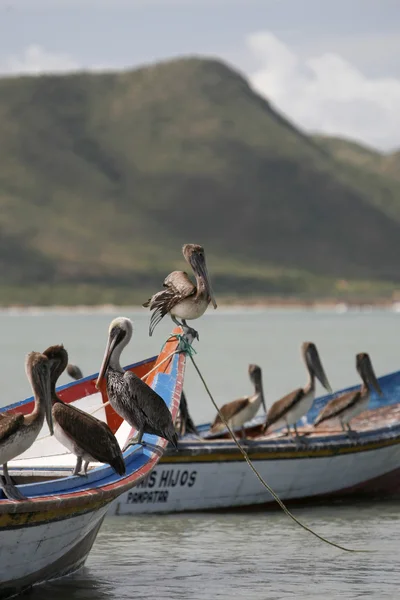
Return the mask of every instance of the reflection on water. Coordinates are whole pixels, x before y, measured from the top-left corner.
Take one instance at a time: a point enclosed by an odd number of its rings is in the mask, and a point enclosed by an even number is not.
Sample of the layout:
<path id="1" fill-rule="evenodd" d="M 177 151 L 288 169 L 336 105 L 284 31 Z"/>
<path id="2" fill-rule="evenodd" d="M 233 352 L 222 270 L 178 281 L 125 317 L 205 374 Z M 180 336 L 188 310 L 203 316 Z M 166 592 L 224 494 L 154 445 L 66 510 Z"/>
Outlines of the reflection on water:
<path id="1" fill-rule="evenodd" d="M 34 600 L 177 599 L 235 598 L 248 600 L 370 598 L 399 598 L 398 539 L 400 535 L 399 507 L 395 502 L 354 504 L 336 502 L 332 505 L 294 508 L 295 514 L 322 535 L 347 546 L 375 550 L 372 554 L 348 554 L 325 545 L 297 527 L 279 511 L 109 518 L 104 523 L 84 569 L 69 577 L 37 588 L 28 596 Z M 354 356 L 361 351 L 369 352 L 378 375 L 397 369 L 400 362 L 399 315 L 381 312 L 340 314 L 269 310 L 253 312 L 215 313 L 197 322 L 201 340 L 196 358 L 219 404 L 249 392 L 247 366 L 251 361 L 262 366 L 267 403 L 305 382 L 305 371 L 300 359 L 299 344 L 309 339 L 317 344 L 329 379 L 335 389 L 357 382 Z M 70 353 L 70 360 L 81 367 L 85 375 L 98 370 L 103 354 L 109 320 L 115 315 L 51 315 L 37 316 L 0 316 L 2 365 L 2 405 L 18 400 L 30 393 L 24 370 L 24 355 L 31 350 L 44 350 L 48 345 L 63 342 Z M 172 326 L 168 320 L 161 323 L 154 339 L 147 336 L 148 314 L 129 314 L 125 310 L 117 312 L 134 318 L 135 331 L 133 340 L 122 362 L 129 363 L 157 353 Z M 192 369 L 188 368 L 185 386 L 191 411 L 197 422 L 212 419 L 214 411 Z"/>
<path id="2" fill-rule="evenodd" d="M 398 567 L 398 539 L 400 532 L 398 504 L 385 502 L 381 505 L 366 503 L 355 505 L 335 503 L 334 509 L 325 506 L 295 509 L 297 515 L 320 533 L 350 547 L 376 550 L 370 554 L 348 554 L 327 546 L 295 526 L 281 512 L 270 512 L 135 517 L 114 517 L 105 521 L 85 568 L 73 576 L 36 589 L 30 597 L 34 600 L 96 599 L 117 598 L 121 600 L 137 598 L 194 599 L 214 598 L 265 599 L 291 598 L 310 599 L 396 598 L 400 584 L 400 571 Z"/>

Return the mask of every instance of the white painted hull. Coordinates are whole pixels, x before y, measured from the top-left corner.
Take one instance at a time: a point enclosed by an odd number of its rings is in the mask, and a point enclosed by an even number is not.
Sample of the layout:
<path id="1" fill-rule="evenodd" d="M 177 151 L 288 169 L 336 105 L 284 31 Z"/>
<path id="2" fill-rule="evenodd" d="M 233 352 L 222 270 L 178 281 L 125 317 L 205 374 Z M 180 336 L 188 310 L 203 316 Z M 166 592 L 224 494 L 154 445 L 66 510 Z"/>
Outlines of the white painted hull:
<path id="1" fill-rule="evenodd" d="M 258 480 L 243 459 L 237 456 L 237 460 L 225 460 L 221 457 L 211 460 L 209 455 L 203 455 L 204 461 L 197 460 L 194 454 L 192 463 L 187 457 L 185 461 L 168 463 L 168 457 L 158 464 L 149 477 L 136 487 L 123 495 L 110 507 L 110 513 L 120 515 L 150 513 L 162 513 L 245 507 L 272 502 L 271 496 Z M 283 501 L 343 493 L 354 487 L 370 487 L 370 492 L 378 489 L 378 482 L 374 481 L 385 476 L 390 479 L 385 485 L 391 487 L 398 481 L 400 486 L 400 473 L 394 474 L 400 467 L 400 443 L 372 450 L 353 452 L 327 456 L 275 459 L 254 459 L 255 466 L 263 477 Z"/>
<path id="2" fill-rule="evenodd" d="M 61 576 L 74 571 L 83 565 L 87 557 L 108 507 L 108 504 L 94 511 L 76 515 L 66 519 L 30 526 L 22 525 L 18 527 L 1 530 L 0 559 L 0 598 L 7 598 L 32 586 Z"/>
<path id="3" fill-rule="evenodd" d="M 91 464 L 86 477 L 70 476 L 71 466 L 75 464 L 76 457 L 43 427 L 39 437 L 28 450 L 9 463 L 10 474 L 27 500 L 16 501 L 8 500 L 0 490 L 0 599 L 8 598 L 42 582 L 61 577 L 78 569 L 84 564 L 108 508 L 118 496 L 136 485 L 149 475 L 160 458 L 160 453 L 138 446 L 129 447 L 124 453 L 126 473 L 120 478 L 109 465 Z M 159 356 L 127 367 L 141 377 L 148 373 L 147 382 L 164 400 L 174 420 L 177 416 L 182 389 L 185 365 L 185 354 L 176 352 L 180 341 L 175 337 L 171 337 L 164 346 Z M 96 414 L 114 428 L 117 439 L 121 447 L 134 432 L 129 424 L 125 422 L 108 407 L 104 405 L 104 397 L 95 386 L 98 373 L 59 389 L 58 393 L 65 402 L 79 404 L 87 410 Z M 22 402 L 11 406 L 8 410 L 27 414 L 32 411 L 33 398 L 29 398 Z M 166 448 L 167 440 L 145 434 L 145 441 L 155 444 L 162 449 Z M 178 327 L 173 333 L 182 333 Z"/>

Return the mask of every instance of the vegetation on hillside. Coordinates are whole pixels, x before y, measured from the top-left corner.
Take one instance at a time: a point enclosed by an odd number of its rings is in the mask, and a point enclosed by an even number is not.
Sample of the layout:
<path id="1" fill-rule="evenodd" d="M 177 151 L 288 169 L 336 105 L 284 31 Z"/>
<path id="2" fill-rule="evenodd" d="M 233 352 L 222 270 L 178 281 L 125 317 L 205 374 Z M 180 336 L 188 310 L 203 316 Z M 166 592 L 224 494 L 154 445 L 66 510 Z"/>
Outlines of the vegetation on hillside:
<path id="1" fill-rule="evenodd" d="M 333 142 L 305 136 L 252 91 L 244 78 L 217 60 L 181 59 L 128 72 L 0 79 L 0 272 L 2 276 L 0 303 L 139 302 L 158 289 L 168 271 L 185 267 L 180 249 L 183 243 L 190 241 L 204 244 L 216 293 L 233 297 L 271 294 L 309 296 L 342 295 L 353 293 L 390 293 L 400 282 L 397 256 L 400 250 L 400 182 L 396 168 L 372 169 L 376 152 L 354 148 L 355 159 L 332 147 Z M 387 159 L 395 165 L 396 155 Z"/>

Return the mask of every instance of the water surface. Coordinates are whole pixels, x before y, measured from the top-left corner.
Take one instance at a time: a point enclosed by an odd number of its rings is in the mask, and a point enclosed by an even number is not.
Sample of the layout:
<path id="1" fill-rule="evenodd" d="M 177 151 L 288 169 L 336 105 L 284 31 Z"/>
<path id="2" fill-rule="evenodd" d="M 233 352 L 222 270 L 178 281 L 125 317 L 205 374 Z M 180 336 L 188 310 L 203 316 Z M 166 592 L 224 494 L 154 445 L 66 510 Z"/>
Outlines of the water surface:
<path id="1" fill-rule="evenodd" d="M 400 577 L 398 543 L 400 536 L 400 511 L 397 502 L 351 504 L 337 502 L 331 505 L 295 507 L 294 513 L 320 533 L 344 545 L 375 550 L 370 554 L 348 554 L 327 546 L 295 526 L 280 511 L 108 518 L 104 523 L 84 569 L 72 576 L 36 589 L 29 597 L 35 600 L 172 599 L 236 598 L 245 600 L 367 598 L 400 598 Z M 317 345 L 331 385 L 335 389 L 356 383 L 355 353 L 369 351 L 378 376 L 398 369 L 400 362 L 400 314 L 377 311 L 344 313 L 276 310 L 253 311 L 216 311 L 197 322 L 200 338 L 196 359 L 219 405 L 251 391 L 247 373 L 248 363 L 257 363 L 262 367 L 267 404 L 305 381 L 305 371 L 300 358 L 299 347 L 302 341 L 314 341 Z M 113 314 L 80 314 L 0 315 L 2 371 L 2 393 L 0 402 L 4 405 L 31 394 L 24 372 L 24 356 L 30 350 L 43 350 L 50 344 L 63 343 L 69 352 L 71 362 L 78 364 L 86 375 L 98 371 L 102 358 L 110 319 L 121 314 L 134 319 L 134 339 L 124 353 L 125 364 L 156 354 L 172 327 L 167 319 L 157 328 L 153 338 L 147 336 L 148 313 L 123 311 Z M 191 410 L 197 422 L 213 419 L 214 410 L 190 364 L 184 384 Z M 65 375 L 60 383 L 69 381 Z"/>

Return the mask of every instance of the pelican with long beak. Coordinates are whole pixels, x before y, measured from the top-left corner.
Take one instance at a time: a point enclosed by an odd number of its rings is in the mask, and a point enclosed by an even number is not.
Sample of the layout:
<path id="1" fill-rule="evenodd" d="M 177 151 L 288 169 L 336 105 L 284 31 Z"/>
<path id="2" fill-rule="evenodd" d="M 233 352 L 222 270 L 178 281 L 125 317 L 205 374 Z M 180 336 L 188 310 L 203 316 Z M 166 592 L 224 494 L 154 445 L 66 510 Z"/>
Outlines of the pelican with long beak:
<path id="1" fill-rule="evenodd" d="M 187 325 L 186 321 L 196 319 L 202 316 L 211 302 L 215 309 L 217 308 L 206 264 L 204 248 L 196 244 L 186 244 L 181 248 L 185 259 L 192 268 L 196 279 L 196 286 L 191 282 L 186 272 L 180 271 L 175 271 L 169 274 L 164 281 L 163 285 L 165 289 L 153 295 L 148 301 L 144 303 L 142 307 L 149 307 L 153 313 L 150 320 L 149 335 L 151 336 L 156 326 L 166 314 L 170 315 L 175 324 L 180 326 L 194 337 L 198 337 L 198 333 Z"/>
<path id="2" fill-rule="evenodd" d="M 273 403 L 268 412 L 266 423 L 264 427 L 264 433 L 273 425 L 275 429 L 286 425 L 289 435 L 293 436 L 290 427 L 293 426 L 296 434 L 296 440 L 300 439 L 297 429 L 297 421 L 309 411 L 313 403 L 315 396 L 315 379 L 318 379 L 325 389 L 332 393 L 332 390 L 325 373 L 315 344 L 311 342 L 304 342 L 301 347 L 302 354 L 309 376 L 308 382 L 304 388 L 299 388 L 295 390 Z"/>
<path id="3" fill-rule="evenodd" d="M 373 388 L 375 389 L 378 394 L 382 396 L 383 394 L 375 375 L 369 355 L 366 353 L 360 353 L 356 355 L 356 368 L 362 380 L 362 385 L 358 391 L 351 391 L 329 401 L 320 413 L 314 423 L 314 427 L 325 421 L 336 418 L 340 420 L 343 431 L 346 431 L 346 426 L 350 436 L 353 431 L 350 425 L 350 421 L 361 413 L 367 408 L 370 398 L 370 394 Z"/>
<path id="4" fill-rule="evenodd" d="M 131 371 L 124 371 L 120 363 L 121 352 L 127 345 L 132 337 L 133 329 L 132 323 L 129 318 L 120 317 L 113 320 L 110 325 L 107 344 L 103 360 L 95 387 L 100 388 L 102 379 L 106 379 L 108 398 L 113 409 L 130 425 L 138 431 L 137 438 L 130 438 L 124 446 L 124 451 L 129 446 L 135 444 L 147 445 L 141 440 L 144 433 L 160 436 L 168 441 L 176 448 L 178 440 L 171 414 L 163 399 L 150 387 Z"/>
<path id="5" fill-rule="evenodd" d="M 23 500 L 27 499 L 15 486 L 8 472 L 7 462 L 22 454 L 30 448 L 41 431 L 45 417 L 51 434 L 53 436 L 53 427 L 50 382 L 50 366 L 47 357 L 37 352 L 32 352 L 27 355 L 25 366 L 26 373 L 32 387 L 34 396 L 34 407 L 32 412 L 26 416 L 20 413 L 7 414 L 0 421 L 0 462 L 3 466 L 3 476 L 6 483 L 2 482 L 1 486 L 6 497 L 11 500 Z"/>
<path id="6" fill-rule="evenodd" d="M 246 396 L 223 405 L 220 410 L 231 428 L 242 427 L 242 437 L 245 438 L 244 424 L 254 418 L 262 404 L 265 414 L 267 413 L 262 384 L 262 376 L 261 367 L 250 363 L 248 371 L 250 379 L 254 386 L 254 394 L 250 396 Z M 218 413 L 210 429 L 210 433 L 217 433 L 225 429 L 225 425 Z"/>
<path id="7" fill-rule="evenodd" d="M 86 475 L 89 462 L 98 462 L 110 465 L 118 475 L 123 476 L 126 470 L 122 452 L 114 435 L 106 423 L 72 405 L 64 403 L 58 396 L 56 392 L 56 383 L 68 364 L 68 354 L 62 344 L 49 347 L 43 354 L 49 359 L 51 374 L 51 381 L 52 413 L 54 425 L 54 434 L 57 440 L 76 456 L 77 460 L 73 475 Z M 83 473 L 81 473 L 82 461 L 84 461 Z"/>

